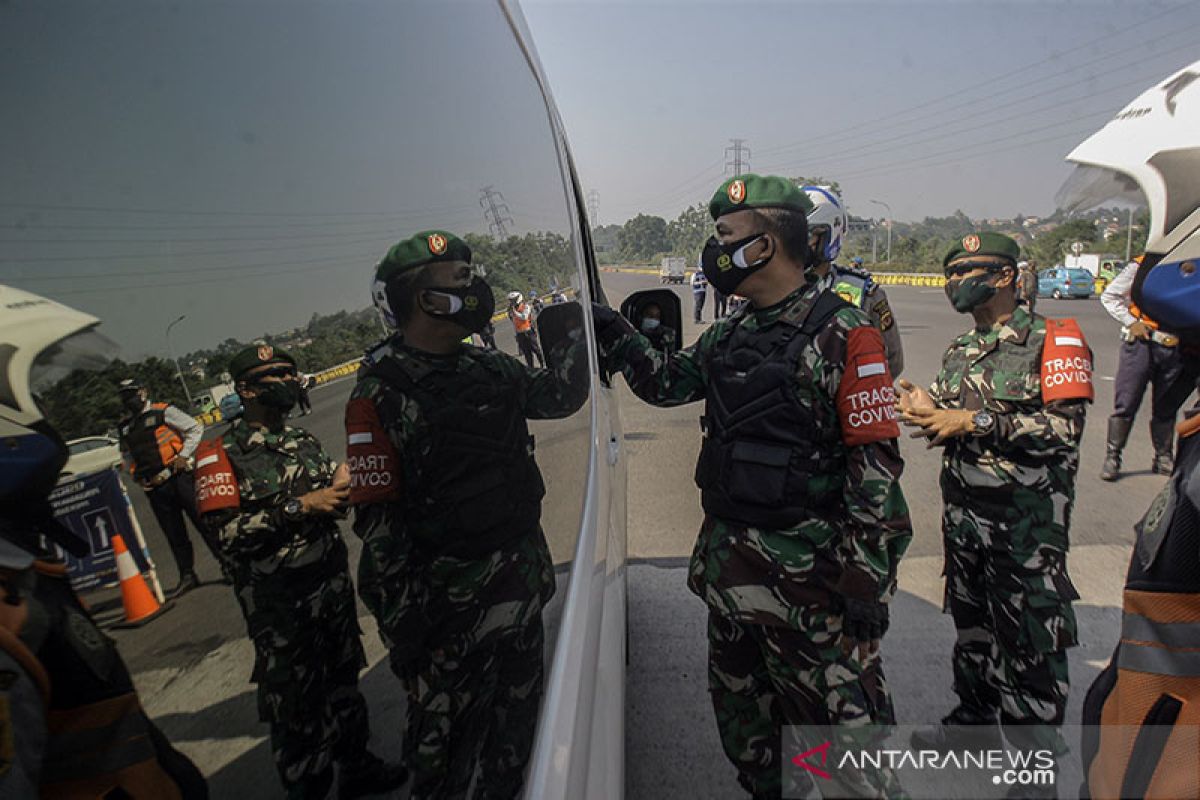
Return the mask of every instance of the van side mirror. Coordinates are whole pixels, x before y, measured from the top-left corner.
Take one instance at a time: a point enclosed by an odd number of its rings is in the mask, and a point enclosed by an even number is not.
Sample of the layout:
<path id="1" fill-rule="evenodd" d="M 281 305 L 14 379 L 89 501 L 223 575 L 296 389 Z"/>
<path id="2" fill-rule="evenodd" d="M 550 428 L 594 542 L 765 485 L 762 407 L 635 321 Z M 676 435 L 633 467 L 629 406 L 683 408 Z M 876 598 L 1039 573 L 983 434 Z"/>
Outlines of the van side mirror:
<path id="1" fill-rule="evenodd" d="M 620 310 L 623 316 L 630 321 L 637 330 L 641 331 L 646 309 L 651 306 L 658 306 L 662 327 L 675 331 L 675 342 L 682 346 L 683 338 L 682 305 L 678 295 L 672 289 L 648 289 L 636 292 L 628 296 L 621 305 Z"/>

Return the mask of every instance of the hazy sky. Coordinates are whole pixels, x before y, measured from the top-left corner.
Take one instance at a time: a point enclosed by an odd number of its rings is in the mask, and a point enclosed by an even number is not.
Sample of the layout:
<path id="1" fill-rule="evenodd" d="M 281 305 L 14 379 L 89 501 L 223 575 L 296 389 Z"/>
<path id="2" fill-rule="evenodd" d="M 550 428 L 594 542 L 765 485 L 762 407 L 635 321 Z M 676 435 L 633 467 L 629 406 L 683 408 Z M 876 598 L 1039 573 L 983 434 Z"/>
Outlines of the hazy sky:
<path id="1" fill-rule="evenodd" d="M 598 192 L 601 223 L 621 222 L 640 210 L 673 217 L 687 204 L 706 201 L 726 173 L 725 149 L 734 136 L 748 141 L 752 171 L 839 179 L 853 213 L 881 217 L 887 213 L 871 199 L 887 202 L 899 220 L 963 211 L 973 217 L 1048 213 L 1054 209 L 1053 196 L 1070 170 L 1062 157 L 1148 86 L 1197 58 L 1200 29 L 1200 3 L 1120 2 L 580 2 L 528 0 L 523 7 L 567 128 L 584 188 Z"/>
<path id="2" fill-rule="evenodd" d="M 536 87 L 495 3 L 392 0 L 218 0 L 193 4 L 138 0 L 7 0 L 0 13 L 0 280 L 96 314 L 128 358 L 167 354 L 165 327 L 183 314 L 171 337 L 179 353 L 301 325 L 314 314 L 365 307 L 373 268 L 390 244 L 427 227 L 486 234 L 492 227 L 482 189 L 493 186 L 505 233 L 547 230 L 570 236 L 556 149 Z M 600 223 L 622 222 L 641 210 L 673 217 L 689 204 L 706 202 L 725 173 L 724 150 L 732 136 L 747 139 L 754 171 L 836 178 L 856 213 L 883 216 L 868 200 L 887 201 L 902 220 L 963 210 L 972 216 L 1046 213 L 1067 170 L 1062 155 L 1145 88 L 1195 58 L 1200 6 L 1151 3 L 578 3 L 529 1 L 524 12 L 566 125 L 584 189 L 598 192 Z"/>

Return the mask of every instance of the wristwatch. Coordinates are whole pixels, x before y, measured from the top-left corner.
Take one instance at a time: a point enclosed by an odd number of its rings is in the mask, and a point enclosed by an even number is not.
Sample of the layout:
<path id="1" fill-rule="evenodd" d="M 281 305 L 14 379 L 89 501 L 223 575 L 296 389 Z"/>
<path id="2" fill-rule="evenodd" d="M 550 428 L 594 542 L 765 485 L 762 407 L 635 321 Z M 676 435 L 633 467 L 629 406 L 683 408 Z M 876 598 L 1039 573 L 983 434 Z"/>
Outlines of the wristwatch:
<path id="1" fill-rule="evenodd" d="M 282 508 L 283 513 L 286 518 L 292 521 L 296 521 L 304 516 L 303 505 L 298 498 L 289 498 L 284 504 Z"/>
<path id="2" fill-rule="evenodd" d="M 995 417 L 991 413 L 985 409 L 981 409 L 975 413 L 972 419 L 974 429 L 972 433 L 975 436 L 983 436 L 991 433 L 994 428 L 996 421 Z"/>

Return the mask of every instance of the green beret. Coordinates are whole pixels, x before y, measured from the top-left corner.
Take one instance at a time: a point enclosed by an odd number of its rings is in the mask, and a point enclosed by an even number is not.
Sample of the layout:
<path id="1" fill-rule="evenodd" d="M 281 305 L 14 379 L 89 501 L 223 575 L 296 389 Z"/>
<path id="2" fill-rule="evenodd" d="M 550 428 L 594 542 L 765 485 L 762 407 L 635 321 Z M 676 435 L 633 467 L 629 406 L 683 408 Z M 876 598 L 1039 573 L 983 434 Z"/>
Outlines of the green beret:
<path id="1" fill-rule="evenodd" d="M 392 277 L 415 268 L 434 262 L 459 261 L 470 263 L 472 256 L 471 249 L 463 240 L 451 233 L 440 230 L 426 230 L 418 233 L 392 246 L 377 267 L 376 278 L 385 283 Z"/>
<path id="2" fill-rule="evenodd" d="M 1020 248 L 1017 242 L 1009 236 L 994 232 L 970 233 L 954 244 L 943 260 L 944 269 L 953 261 L 961 258 L 975 256 L 989 256 L 1002 258 L 1009 261 L 1015 266 L 1020 254 Z"/>
<path id="3" fill-rule="evenodd" d="M 272 364 L 287 364 L 294 368 L 296 367 L 295 359 L 285 351 L 265 344 L 258 344 L 249 346 L 239 351 L 230 361 L 228 370 L 234 380 L 240 379 L 244 374 L 253 369 Z"/>
<path id="4" fill-rule="evenodd" d="M 815 207 L 806 193 L 788 179 L 776 176 L 762 176 L 755 174 L 744 174 L 723 182 L 709 202 L 709 211 L 714 221 L 722 216 L 739 210 L 755 208 L 780 208 L 793 210 L 806 215 Z"/>

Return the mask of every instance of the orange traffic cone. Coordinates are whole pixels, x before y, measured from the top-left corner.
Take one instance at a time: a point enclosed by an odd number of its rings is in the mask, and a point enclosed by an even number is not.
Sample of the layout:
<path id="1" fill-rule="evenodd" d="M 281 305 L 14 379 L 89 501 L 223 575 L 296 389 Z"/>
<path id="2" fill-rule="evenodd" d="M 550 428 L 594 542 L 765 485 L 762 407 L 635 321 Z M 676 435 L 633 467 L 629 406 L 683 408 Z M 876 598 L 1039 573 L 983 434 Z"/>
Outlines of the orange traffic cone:
<path id="1" fill-rule="evenodd" d="M 169 608 L 169 604 L 159 604 L 142 577 L 132 556 L 120 535 L 112 535 L 111 541 L 116 559 L 126 622 L 116 627 L 137 626 L 146 623 Z"/>

